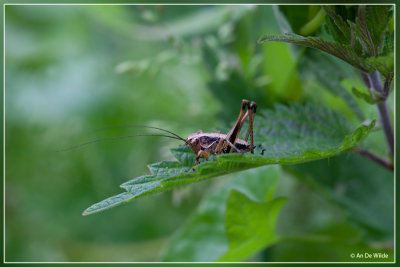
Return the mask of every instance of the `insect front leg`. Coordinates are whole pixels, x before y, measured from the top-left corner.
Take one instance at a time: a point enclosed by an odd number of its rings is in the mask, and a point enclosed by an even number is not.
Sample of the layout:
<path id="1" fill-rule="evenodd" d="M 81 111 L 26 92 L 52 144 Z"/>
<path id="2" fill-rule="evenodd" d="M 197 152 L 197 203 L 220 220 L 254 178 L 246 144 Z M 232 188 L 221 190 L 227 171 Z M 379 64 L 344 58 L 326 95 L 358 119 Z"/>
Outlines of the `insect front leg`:
<path id="1" fill-rule="evenodd" d="M 210 151 L 203 150 L 199 150 L 198 154 L 197 152 L 196 160 L 193 166 L 193 167 L 199 164 L 200 162 L 200 160 L 199 162 L 200 158 L 208 158 L 210 153 L 208 152 Z"/>

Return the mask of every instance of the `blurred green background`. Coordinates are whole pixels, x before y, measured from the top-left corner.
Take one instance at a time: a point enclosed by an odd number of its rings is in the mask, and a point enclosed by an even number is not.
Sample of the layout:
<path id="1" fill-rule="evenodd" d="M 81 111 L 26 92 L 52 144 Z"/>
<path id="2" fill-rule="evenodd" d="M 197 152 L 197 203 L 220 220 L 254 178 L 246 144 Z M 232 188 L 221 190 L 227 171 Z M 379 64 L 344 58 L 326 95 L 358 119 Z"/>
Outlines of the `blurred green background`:
<path id="1" fill-rule="evenodd" d="M 120 193 L 119 184 L 148 172 L 146 165 L 173 157 L 168 150 L 181 144 L 176 140 L 153 137 L 142 137 L 101 142 L 64 152 L 55 151 L 91 140 L 122 135 L 148 133 L 144 128 L 106 128 L 120 125 L 137 124 L 166 128 L 184 137 L 200 129 L 207 131 L 229 127 L 236 117 L 243 98 L 256 101 L 260 109 L 272 108 L 274 104 L 311 101 L 324 104 L 341 113 L 356 126 L 361 119 L 335 91 L 312 75 L 316 68 L 313 62 L 325 62 L 326 74 L 340 79 L 344 94 L 354 85 L 363 86 L 356 72 L 344 63 L 309 49 L 293 48 L 285 44 L 257 45 L 257 39 L 264 34 L 281 33 L 286 26 L 285 13 L 296 33 L 319 11 L 319 6 L 222 6 L 5 6 L 6 98 L 6 261 L 160 261 L 171 237 L 191 215 L 204 195 L 225 177 L 199 183 L 139 200 L 95 215 L 84 217 L 80 213 L 90 205 L 112 195 Z M 348 220 L 347 215 L 291 169 L 284 171 L 278 186 L 279 194 L 289 197 L 289 202 L 281 214 L 281 232 L 340 234 L 345 238 L 322 244 L 312 238 L 289 240 L 265 251 L 252 260 L 264 261 L 345 260 L 354 245 L 369 249 L 374 244 L 380 248 L 392 250 L 393 234 L 393 174 L 380 170 L 366 170 L 357 176 L 376 174 L 373 178 L 385 179 L 379 192 L 388 224 L 378 231 L 369 225 L 363 229 Z M 310 176 L 346 179 L 346 168 L 340 168 L 344 162 L 352 162 L 352 166 L 360 166 L 360 171 L 371 162 L 355 155 L 346 155 L 327 161 L 300 165 L 298 169 Z M 365 141 L 376 154 L 386 155 L 382 134 L 376 131 Z M 359 102 L 365 120 L 377 117 L 375 107 Z M 370 199 L 375 183 L 368 184 L 358 200 Z M 323 34 L 316 27 L 306 34 Z M 361 216 L 378 216 L 372 212 Z M 389 104 L 393 108 L 393 98 Z"/>

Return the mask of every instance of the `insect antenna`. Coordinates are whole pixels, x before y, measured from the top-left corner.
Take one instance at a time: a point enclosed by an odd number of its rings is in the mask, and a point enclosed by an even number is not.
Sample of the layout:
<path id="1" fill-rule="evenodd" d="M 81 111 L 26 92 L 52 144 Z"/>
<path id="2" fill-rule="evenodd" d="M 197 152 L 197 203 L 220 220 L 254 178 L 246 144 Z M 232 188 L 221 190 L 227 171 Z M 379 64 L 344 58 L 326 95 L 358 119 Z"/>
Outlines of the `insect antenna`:
<path id="1" fill-rule="evenodd" d="M 178 140 L 183 140 L 186 144 L 187 142 L 185 139 L 167 135 L 159 134 L 140 134 L 136 135 L 131 135 L 114 137 L 106 138 L 99 139 L 90 141 L 64 149 L 56 151 L 59 152 L 64 152 L 70 150 L 87 145 L 98 142 L 103 141 L 116 139 L 127 138 L 135 137 L 140 136 L 152 136 L 165 137 Z"/>
<path id="2" fill-rule="evenodd" d="M 130 127 L 144 128 L 155 129 L 163 131 L 171 134 L 186 142 L 186 140 L 177 134 L 171 131 L 169 131 L 165 129 L 157 127 L 142 125 L 131 125 L 127 124 L 129 125 L 113 126 L 100 129 L 97 131 L 96 132 L 102 131 L 110 129 L 121 128 L 132 128 Z"/>

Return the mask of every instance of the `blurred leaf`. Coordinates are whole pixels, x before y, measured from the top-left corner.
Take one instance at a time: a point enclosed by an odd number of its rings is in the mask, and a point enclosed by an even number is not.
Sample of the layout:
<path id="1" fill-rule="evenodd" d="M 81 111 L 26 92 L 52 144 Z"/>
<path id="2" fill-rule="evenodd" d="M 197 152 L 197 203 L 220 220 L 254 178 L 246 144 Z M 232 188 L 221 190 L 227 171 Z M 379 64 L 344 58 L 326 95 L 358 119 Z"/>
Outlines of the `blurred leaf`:
<path id="1" fill-rule="evenodd" d="M 201 180 L 268 164 L 292 164 L 325 158 L 340 154 L 357 146 L 368 134 L 375 125 L 375 120 L 367 126 L 363 125 L 352 132 L 346 120 L 338 114 L 323 107 L 319 107 L 309 104 L 304 106 L 295 104 L 290 107 L 277 106 L 275 110 L 264 112 L 264 119 L 261 115 L 255 121 L 254 131 L 255 139 L 259 144 L 255 150 L 255 154 L 245 154 L 233 153 L 220 155 L 194 167 L 195 171 L 191 171 L 196 157 L 189 147 L 185 146 L 173 149 L 172 152 L 179 161 L 166 161 L 150 165 L 151 175 L 142 176 L 129 181 L 121 185 L 127 192 L 107 199 L 93 205 L 84 211 L 83 216 L 104 210 L 130 200 L 152 193 Z"/>
<path id="2" fill-rule="evenodd" d="M 224 219 L 225 215 L 226 201 L 229 193 L 233 190 L 238 190 L 253 200 L 259 202 L 271 201 L 276 185 L 281 173 L 279 166 L 266 166 L 237 173 L 232 175 L 232 177 L 221 180 L 219 184 L 206 194 L 197 209 L 192 215 L 182 228 L 179 229 L 167 246 L 162 258 L 167 261 L 215 261 L 228 250 L 228 240 L 226 236 Z"/>
<path id="3" fill-rule="evenodd" d="M 281 13 L 280 15 L 276 16 L 277 20 L 280 20 L 279 16 L 280 17 L 284 18 L 284 25 L 282 23 L 283 21 L 279 21 L 281 30 L 283 33 L 289 32 L 300 33 L 302 28 L 304 28 L 308 24 L 312 24 L 314 23 L 309 23 L 322 15 L 318 13 L 320 12 L 320 7 L 316 5 L 297 5 L 294 9 L 292 5 L 283 5 L 279 6 L 273 6 L 275 15 Z M 288 23 L 287 26 L 285 24 Z M 318 24 L 317 22 L 315 26 Z"/>
<path id="4" fill-rule="evenodd" d="M 245 259 L 277 241 L 278 239 L 275 235 L 275 225 L 279 210 L 286 200 L 285 198 L 278 198 L 264 203 L 254 202 L 244 195 L 237 191 L 233 190 L 229 194 L 227 202 L 227 208 L 225 218 L 226 230 L 229 241 L 229 249 L 225 255 L 218 259 L 218 261 L 240 261 Z"/>
<path id="5" fill-rule="evenodd" d="M 234 21 L 239 19 L 249 11 L 249 6 L 238 6 L 237 8 L 233 8 L 230 6 L 202 6 L 204 7 L 193 8 L 191 11 L 179 16 L 172 16 L 170 20 L 162 22 L 163 24 L 154 26 L 142 25 L 136 25 L 135 37 L 136 36 L 144 40 L 166 40 L 170 37 L 181 37 L 196 36 L 213 31 L 223 24 L 227 21 Z"/>
<path id="6" fill-rule="evenodd" d="M 254 42 L 264 30 L 276 32 L 278 27 L 273 10 L 279 12 L 278 8 L 268 6 L 264 7 L 256 6 L 239 20 L 229 24 L 232 34 L 232 40 L 228 43 L 219 36 L 206 36 L 203 48 L 203 59 L 211 78 L 209 88 L 224 107 L 220 112 L 224 120 L 231 121 L 233 116 L 237 111 L 235 104 L 243 99 L 257 99 L 258 104 L 264 107 L 271 107 L 274 100 L 280 100 L 286 102 L 299 100 L 302 93 L 302 88 L 296 68 L 296 62 L 288 47 L 279 45 L 261 47 Z"/>
<path id="7" fill-rule="evenodd" d="M 272 102 L 295 102 L 301 99 L 304 89 L 300 80 L 297 67 L 296 52 L 288 47 L 278 44 L 271 44 L 262 48 L 263 52 L 263 63 L 264 71 L 271 81 L 268 85 L 265 90 L 269 101 L 269 105 L 273 106 Z M 286 62 L 285 64 L 281 64 L 280 62 Z"/>
<path id="8" fill-rule="evenodd" d="M 371 161 L 357 154 L 348 154 L 342 156 L 331 158 L 328 160 L 317 162 L 284 167 L 289 170 L 295 170 L 294 174 L 302 180 L 308 182 L 317 190 L 325 195 L 341 208 L 352 221 L 357 223 L 364 231 L 368 233 L 367 239 L 389 241 L 393 241 L 394 213 L 394 200 L 393 173 Z"/>
<path id="9" fill-rule="evenodd" d="M 323 9 L 320 9 L 317 14 L 300 29 L 299 33 L 302 35 L 310 35 L 320 28 L 320 27 L 324 21 L 325 17 L 325 13 Z"/>
<path id="10" fill-rule="evenodd" d="M 368 94 L 360 91 L 354 87 L 352 87 L 352 91 L 355 96 L 365 101 L 370 104 L 375 104 L 384 100 L 379 94 L 372 90 Z"/>
<path id="11" fill-rule="evenodd" d="M 390 245 L 377 247 L 372 244 L 367 244 L 363 242 L 352 242 L 354 241 L 338 238 L 334 236 L 347 230 L 345 229 L 337 228 L 335 229 L 327 229 L 331 231 L 330 236 L 322 235 L 310 236 L 301 238 L 285 239 L 281 241 L 265 252 L 271 254 L 271 258 L 268 258 L 269 261 L 284 262 L 335 262 L 333 263 L 345 262 L 349 263 L 356 262 L 394 262 L 394 253 Z M 352 253 L 357 254 L 357 253 L 362 254 L 363 258 L 352 258 Z M 369 258 L 365 258 L 365 253 L 369 253 L 373 256 Z M 387 259 L 382 256 L 386 253 Z M 378 258 L 379 253 L 382 257 Z"/>
<path id="12" fill-rule="evenodd" d="M 304 6 L 300 5 L 298 9 L 294 9 L 288 8 L 289 7 L 285 5 L 283 6 L 273 6 L 274 17 L 275 17 L 277 22 L 279 26 L 280 31 L 284 33 L 297 32 L 292 29 L 292 27 L 296 27 L 296 30 L 298 30 L 301 24 L 301 23 L 298 24 L 293 22 L 299 22 L 297 21 L 302 20 L 306 21 L 304 9 Z"/>
<path id="13" fill-rule="evenodd" d="M 349 74 L 353 73 L 351 67 L 348 67 L 337 59 L 315 51 L 306 51 L 305 55 L 300 59 L 299 68 L 302 76 L 308 76 L 312 77 L 332 93 L 341 98 L 358 118 L 361 121 L 365 120 L 365 116 L 359 105 L 353 95 L 345 88 L 340 83 L 344 78 L 349 77 Z"/>
<path id="14" fill-rule="evenodd" d="M 317 37 L 305 37 L 298 35 L 290 33 L 279 35 L 264 35 L 259 38 L 258 43 L 262 44 L 268 42 L 274 41 L 292 43 L 299 45 L 301 45 L 320 50 L 327 53 L 337 57 L 343 60 L 353 66 L 363 71 L 367 72 L 371 71 L 371 67 L 365 63 L 365 59 L 359 56 L 350 46 L 342 44 L 336 43 L 331 42 L 323 40 Z"/>

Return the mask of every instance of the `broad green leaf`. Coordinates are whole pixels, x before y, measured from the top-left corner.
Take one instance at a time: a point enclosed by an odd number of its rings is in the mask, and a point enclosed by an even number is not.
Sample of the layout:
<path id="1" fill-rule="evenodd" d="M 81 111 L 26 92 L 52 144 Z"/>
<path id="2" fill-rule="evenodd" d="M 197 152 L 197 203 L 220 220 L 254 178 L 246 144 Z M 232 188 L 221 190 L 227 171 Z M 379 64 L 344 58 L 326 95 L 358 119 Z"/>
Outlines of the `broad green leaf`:
<path id="1" fill-rule="evenodd" d="M 178 186 L 226 174 L 270 164 L 294 164 L 334 156 L 356 147 L 368 134 L 375 125 L 375 120 L 368 125 L 362 125 L 353 131 L 345 119 L 340 115 L 322 106 L 293 104 L 289 107 L 281 105 L 276 106 L 275 110 L 266 111 L 256 117 L 254 128 L 255 142 L 255 154 L 248 153 L 244 154 L 234 153 L 210 157 L 208 161 L 204 161 L 192 170 L 195 159 L 195 155 L 188 146 L 184 146 L 172 149 L 172 153 L 180 161 L 166 161 L 150 165 L 151 174 L 133 179 L 121 185 L 127 192 L 117 197 L 112 197 L 95 204 L 84 211 L 83 215 L 91 214 L 117 205 L 132 199 Z"/>
<path id="2" fill-rule="evenodd" d="M 348 63 L 353 66 L 363 71 L 368 72 L 372 70 L 370 66 L 365 63 L 365 59 L 357 54 L 352 47 L 348 45 L 331 42 L 321 39 L 317 37 L 304 37 L 296 34 L 286 33 L 287 34 L 275 35 L 266 35 L 259 37 L 258 43 L 262 44 L 268 42 L 274 41 L 291 43 L 301 45 L 320 50 L 327 53 L 337 57 Z"/>
<path id="3" fill-rule="evenodd" d="M 278 213 L 281 207 L 285 202 L 286 198 L 278 198 L 264 203 L 254 202 L 244 195 L 237 191 L 233 190 L 228 197 L 225 219 L 227 236 L 229 241 L 229 250 L 217 261 L 241 261 L 258 252 L 262 249 L 278 241 L 278 239 L 275 235 L 275 225 Z"/>
<path id="4" fill-rule="evenodd" d="M 276 184 L 281 173 L 279 166 L 266 166 L 249 170 L 243 172 L 239 172 L 218 181 L 211 191 L 205 193 L 203 199 L 194 213 L 190 217 L 183 227 L 177 230 L 172 239 L 166 246 L 162 258 L 165 261 L 207 262 L 216 260 L 227 251 L 229 244 L 226 236 L 224 219 L 225 215 L 226 201 L 231 190 L 237 190 L 241 192 L 251 199 L 260 202 L 270 201 L 275 191 Z"/>

